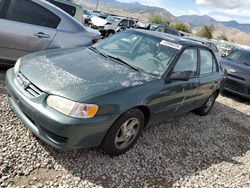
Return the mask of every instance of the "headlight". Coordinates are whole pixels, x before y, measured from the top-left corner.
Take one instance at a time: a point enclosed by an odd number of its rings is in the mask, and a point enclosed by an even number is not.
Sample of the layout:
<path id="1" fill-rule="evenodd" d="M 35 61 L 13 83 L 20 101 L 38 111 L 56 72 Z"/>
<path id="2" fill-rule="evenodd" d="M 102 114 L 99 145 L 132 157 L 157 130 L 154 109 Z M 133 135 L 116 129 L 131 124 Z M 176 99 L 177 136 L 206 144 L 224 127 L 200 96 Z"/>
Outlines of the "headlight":
<path id="1" fill-rule="evenodd" d="M 20 64 L 20 57 L 16 62 L 14 67 L 14 71 L 16 74 L 19 70 Z"/>
<path id="2" fill-rule="evenodd" d="M 52 108 L 68 116 L 76 118 L 91 118 L 95 116 L 98 110 L 98 106 L 94 104 L 87 104 L 75 102 L 58 96 L 50 95 L 47 99 L 47 105 Z"/>

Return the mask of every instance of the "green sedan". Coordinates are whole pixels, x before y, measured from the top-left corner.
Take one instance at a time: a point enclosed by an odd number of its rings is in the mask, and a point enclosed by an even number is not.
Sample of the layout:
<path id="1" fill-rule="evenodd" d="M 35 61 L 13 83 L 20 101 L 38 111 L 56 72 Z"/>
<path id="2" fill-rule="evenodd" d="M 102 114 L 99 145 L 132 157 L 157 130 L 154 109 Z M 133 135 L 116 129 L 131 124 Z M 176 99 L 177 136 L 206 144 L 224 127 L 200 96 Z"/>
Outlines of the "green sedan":
<path id="1" fill-rule="evenodd" d="M 200 115 L 207 115 L 211 109 L 220 91 L 220 87 L 223 77 L 214 53 L 205 46 L 189 40 L 161 33 L 151 31 L 127 30 L 104 40 L 88 48 L 64 49 L 36 53 L 23 57 L 16 62 L 15 67 L 7 71 L 6 78 L 6 86 L 9 96 L 9 101 L 13 110 L 28 129 L 45 142 L 56 148 L 64 150 L 101 146 L 105 152 L 111 155 L 120 155 L 129 150 L 136 142 L 141 135 L 144 127 L 148 124 L 152 124 L 168 117 L 182 114 L 193 110 Z"/>

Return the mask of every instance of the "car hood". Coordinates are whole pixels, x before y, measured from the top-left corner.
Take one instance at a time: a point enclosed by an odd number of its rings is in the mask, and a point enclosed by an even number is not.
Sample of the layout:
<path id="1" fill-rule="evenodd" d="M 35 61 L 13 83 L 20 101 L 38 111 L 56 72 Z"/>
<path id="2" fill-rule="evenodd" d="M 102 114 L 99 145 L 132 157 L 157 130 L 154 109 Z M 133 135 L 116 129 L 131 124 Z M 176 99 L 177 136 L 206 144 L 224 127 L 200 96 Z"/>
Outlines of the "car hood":
<path id="1" fill-rule="evenodd" d="M 250 77 L 250 66 L 234 62 L 228 59 L 222 58 L 220 62 L 221 66 L 225 69 L 228 74 L 239 76 L 244 78 L 249 77 Z"/>
<path id="2" fill-rule="evenodd" d="M 55 50 L 46 52 L 42 52 L 27 56 L 21 59 L 20 71 L 29 81 L 38 87 L 38 88 L 47 93 L 61 96 L 76 101 L 90 97 L 107 93 L 116 90 L 125 88 L 138 86 L 155 79 L 156 78 L 144 73 L 136 71 L 125 65 L 120 64 L 108 59 L 107 59 L 87 48 L 76 48 L 78 49 L 62 50 Z"/>
<path id="3" fill-rule="evenodd" d="M 95 16 L 94 15 L 91 19 L 92 24 L 99 27 L 102 26 L 107 25 L 105 24 L 110 23 L 108 21 L 102 18 Z"/>

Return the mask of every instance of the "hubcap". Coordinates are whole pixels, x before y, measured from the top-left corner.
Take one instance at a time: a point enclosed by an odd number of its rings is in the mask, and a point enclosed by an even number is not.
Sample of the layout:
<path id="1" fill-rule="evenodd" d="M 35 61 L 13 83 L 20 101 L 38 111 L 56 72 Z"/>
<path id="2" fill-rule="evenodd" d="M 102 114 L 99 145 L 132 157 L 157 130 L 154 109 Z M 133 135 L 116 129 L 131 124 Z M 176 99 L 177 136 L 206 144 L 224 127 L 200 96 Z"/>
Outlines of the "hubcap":
<path id="1" fill-rule="evenodd" d="M 124 122 L 119 129 L 116 135 L 115 140 L 115 145 L 117 149 L 124 149 L 130 145 L 134 140 L 138 134 L 140 126 L 140 123 L 138 119 L 136 118 L 130 118 L 130 119 Z"/>

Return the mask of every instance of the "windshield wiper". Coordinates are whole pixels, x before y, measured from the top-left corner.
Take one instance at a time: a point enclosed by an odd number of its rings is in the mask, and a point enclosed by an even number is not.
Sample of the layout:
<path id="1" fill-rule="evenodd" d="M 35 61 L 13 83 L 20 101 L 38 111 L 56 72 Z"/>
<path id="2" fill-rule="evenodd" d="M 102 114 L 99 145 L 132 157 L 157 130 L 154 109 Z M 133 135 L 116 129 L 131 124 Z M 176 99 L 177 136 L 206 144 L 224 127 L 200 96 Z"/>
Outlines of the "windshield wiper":
<path id="1" fill-rule="evenodd" d="M 114 60 L 119 63 L 122 64 L 124 64 L 133 69 L 136 71 L 139 71 L 139 69 L 134 67 L 135 66 L 133 66 L 129 64 L 123 60 L 117 57 L 114 57 L 106 54 L 100 51 L 95 47 L 91 46 L 93 47 L 88 48 L 95 52 L 101 55 L 110 60 Z"/>
<path id="2" fill-rule="evenodd" d="M 110 60 L 110 57 L 104 53 L 100 51 L 95 47 L 92 46 L 88 48 L 95 52 L 101 55 Z"/>
<path id="3" fill-rule="evenodd" d="M 131 65 L 120 58 L 111 56 L 110 55 L 106 55 L 111 59 L 114 60 L 119 63 L 122 64 L 126 65 L 134 70 L 139 72 L 140 70 L 137 68 Z"/>

